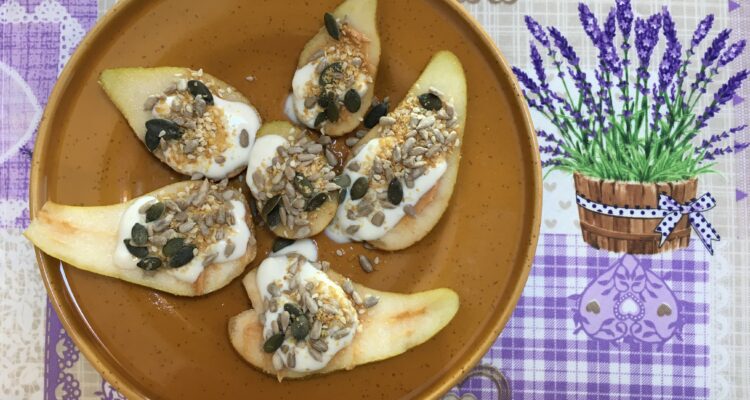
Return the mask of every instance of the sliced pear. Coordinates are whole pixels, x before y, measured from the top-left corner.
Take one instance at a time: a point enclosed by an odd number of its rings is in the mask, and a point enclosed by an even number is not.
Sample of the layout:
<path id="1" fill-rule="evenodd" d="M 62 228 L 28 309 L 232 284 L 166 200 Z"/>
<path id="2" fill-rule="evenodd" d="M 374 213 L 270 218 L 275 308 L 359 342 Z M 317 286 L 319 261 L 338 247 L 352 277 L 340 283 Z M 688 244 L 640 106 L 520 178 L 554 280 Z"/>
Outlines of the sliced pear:
<path id="1" fill-rule="evenodd" d="M 359 315 L 360 328 L 351 343 L 336 354 L 323 369 L 308 373 L 283 370 L 279 375 L 272 364 L 272 355 L 263 351 L 263 327 L 259 321 L 258 306 L 263 304 L 261 294 L 258 289 L 256 279 L 257 270 L 253 270 L 242 280 L 254 309 L 245 311 L 230 319 L 228 328 L 231 343 L 239 354 L 252 365 L 266 373 L 283 378 L 300 378 L 313 374 L 329 373 L 338 370 L 350 370 L 360 365 L 390 358 L 401 354 L 429 340 L 447 325 L 455 315 L 459 306 L 459 296 L 452 290 L 443 288 L 410 294 L 403 294 L 378 291 L 354 283 L 354 289 L 364 297 L 374 295 L 380 298 L 378 304 Z M 331 279 L 340 284 L 344 281 L 344 277 L 330 270 L 328 274 Z"/>
<path id="2" fill-rule="evenodd" d="M 369 75 L 374 79 L 377 74 L 381 51 L 377 25 L 377 0 L 346 0 L 330 13 L 340 21 L 346 21 L 350 27 L 362 35 L 367 41 L 364 47 L 365 60 L 361 68 L 367 69 Z M 361 106 L 357 112 L 351 113 L 342 107 L 338 121 L 334 123 L 327 122 L 322 125 L 320 130 L 331 136 L 339 136 L 349 133 L 357 127 L 372 103 L 374 92 L 374 83 L 369 85 L 367 92 L 361 98 Z M 336 42 L 328 33 L 324 25 L 312 39 L 306 44 L 301 53 L 297 65 L 298 70 L 303 67 L 315 58 L 316 53 L 323 51 Z M 322 22 L 323 16 L 318 16 Z"/>
<path id="3" fill-rule="evenodd" d="M 246 151 L 248 152 L 260 123 L 260 116 L 249 100 L 232 86 L 207 73 L 201 72 L 197 73 L 187 68 L 175 67 L 165 67 L 145 68 L 136 67 L 132 68 L 117 68 L 104 70 L 100 76 L 99 82 L 104 90 L 126 119 L 136 135 L 142 142 L 146 143 L 146 122 L 155 118 L 150 109 L 145 105 L 150 96 L 158 96 L 173 87 L 178 79 L 197 79 L 215 89 L 211 91 L 214 98 L 218 97 L 229 102 L 241 103 L 250 107 L 245 113 L 254 120 L 248 129 L 249 139 Z M 246 155 L 233 156 L 232 151 L 237 152 L 238 132 L 228 134 L 227 141 L 230 147 L 223 153 L 228 163 L 235 167 L 227 171 L 225 167 L 212 171 L 205 166 L 192 166 L 185 163 L 166 159 L 161 152 L 151 152 L 158 158 L 179 173 L 190 176 L 196 173 L 218 180 L 238 175 L 246 167 L 241 161 L 246 160 Z M 239 157 L 244 159 L 235 161 Z"/>
<path id="4" fill-rule="evenodd" d="M 324 203 L 314 210 L 307 212 L 310 230 L 306 233 L 296 229 L 292 229 L 283 224 L 278 224 L 270 228 L 277 236 L 292 239 L 300 239 L 314 236 L 324 230 L 333 218 L 336 212 L 338 201 L 338 191 L 330 191 Z M 263 146 L 265 141 L 260 138 L 272 135 L 278 136 L 288 140 L 289 136 L 296 140 L 306 135 L 312 142 L 316 140 L 314 136 L 308 131 L 299 128 L 286 121 L 272 121 L 264 124 L 257 133 L 258 145 Z M 258 168 L 253 168 L 252 159 L 246 177 L 249 186 L 254 196 L 257 196 L 250 183 L 253 179 L 253 175 L 258 169 L 265 170 L 267 166 L 258 165 Z M 257 200 L 258 210 L 263 210 L 265 202 Z M 318 156 L 322 163 L 326 163 L 325 154 L 321 153 Z M 251 157 L 261 151 L 260 147 L 256 147 L 251 154 Z M 277 153 L 275 149 L 271 149 L 272 153 Z M 279 207 L 283 207 L 282 203 Z"/>
<path id="5" fill-rule="evenodd" d="M 369 243 L 381 249 L 390 251 L 404 249 L 419 241 L 428 234 L 437 223 L 447 208 L 455 185 L 461 157 L 461 148 L 466 120 L 467 100 L 467 90 L 466 81 L 462 65 L 458 58 L 450 51 L 440 51 L 434 55 L 418 79 L 406 94 L 405 99 L 427 92 L 430 87 L 440 90 L 447 98 L 451 98 L 458 121 L 455 129 L 458 134 L 458 145 L 447 156 L 447 169 L 436 185 L 422 197 L 415 207 L 416 216 L 406 216 L 395 226 L 379 239 Z M 370 141 L 379 137 L 378 131 L 380 123 L 368 132 L 353 149 L 353 155 Z M 404 106 L 403 100 L 395 110 Z"/>
<path id="6" fill-rule="evenodd" d="M 114 256 L 118 242 L 118 234 L 121 218 L 130 205 L 137 201 L 141 196 L 124 203 L 106 206 L 84 207 L 62 205 L 49 201 L 36 213 L 24 236 L 45 253 L 77 268 L 98 274 L 107 276 L 181 296 L 199 296 L 215 291 L 225 286 L 242 272 L 247 264 L 255 258 L 256 248 L 252 225 L 252 218 L 245 199 L 241 197 L 241 201 L 245 206 L 245 220 L 250 230 L 250 238 L 245 252 L 239 259 L 207 265 L 193 283 L 189 283 L 172 275 L 163 268 L 149 272 L 144 271 L 139 268 L 125 269 L 115 265 Z M 187 181 L 172 184 L 145 195 L 159 197 L 177 193 L 192 185 L 197 187 L 200 181 Z"/>

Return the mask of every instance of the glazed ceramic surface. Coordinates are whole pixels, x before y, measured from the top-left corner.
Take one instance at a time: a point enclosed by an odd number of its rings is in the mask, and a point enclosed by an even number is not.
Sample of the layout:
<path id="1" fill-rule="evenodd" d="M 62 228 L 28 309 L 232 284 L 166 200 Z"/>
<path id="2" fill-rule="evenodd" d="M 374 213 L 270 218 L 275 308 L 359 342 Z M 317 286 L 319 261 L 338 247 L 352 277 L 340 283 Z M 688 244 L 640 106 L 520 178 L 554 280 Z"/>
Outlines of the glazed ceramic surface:
<path id="1" fill-rule="evenodd" d="M 448 390 L 477 362 L 502 329 L 524 287 L 536 242 L 540 204 L 540 173 L 528 114 L 507 66 L 489 40 L 456 2 L 429 0 L 380 0 L 378 15 L 382 54 L 375 95 L 399 101 L 436 50 L 449 49 L 459 56 L 466 71 L 468 86 L 468 115 L 461 167 L 451 205 L 434 230 L 416 246 L 394 253 L 367 251 L 360 244 L 336 245 L 323 236 L 317 236 L 321 259 L 331 261 L 333 269 L 363 284 L 383 291 L 409 292 L 447 286 L 459 293 L 461 304 L 455 319 L 432 340 L 398 357 L 330 375 L 280 383 L 248 365 L 233 351 L 227 336 L 227 319 L 250 307 L 239 278 L 218 292 L 201 298 L 181 298 L 78 270 L 38 252 L 38 261 L 52 301 L 68 332 L 99 371 L 130 398 L 168 398 L 191 399 L 220 398 L 428 398 Z M 34 153 L 30 200 L 33 214 L 47 200 L 76 205 L 102 205 L 124 201 L 182 178 L 149 154 L 96 82 L 102 69 L 125 66 L 183 66 L 203 69 L 235 86 L 255 105 L 265 121 L 280 119 L 300 49 L 322 24 L 322 13 L 337 6 L 337 1 L 259 0 L 217 0 L 208 2 L 188 0 L 121 1 L 81 45 L 60 78 L 48 105 Z M 269 251 L 271 235 L 260 227 L 258 258 L 246 268 L 254 269 Z M 356 263 L 358 254 L 381 258 L 375 272 L 366 275 Z M 336 256 L 336 248 L 345 250 L 345 256 Z"/>

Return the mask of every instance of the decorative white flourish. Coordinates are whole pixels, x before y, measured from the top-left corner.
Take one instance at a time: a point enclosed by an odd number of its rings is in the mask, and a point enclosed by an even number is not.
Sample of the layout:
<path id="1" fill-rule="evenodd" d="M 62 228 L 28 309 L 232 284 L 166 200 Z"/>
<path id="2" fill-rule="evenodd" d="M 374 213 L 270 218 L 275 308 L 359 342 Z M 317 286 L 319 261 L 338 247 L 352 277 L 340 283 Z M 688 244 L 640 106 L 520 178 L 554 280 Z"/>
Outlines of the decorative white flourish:
<path id="1" fill-rule="evenodd" d="M 0 164 L 17 153 L 20 148 L 31 139 L 42 116 L 42 110 L 32 90 L 19 74 L 11 67 L 0 61 L 0 94 L 6 107 L 0 108 Z"/>
<path id="2" fill-rule="evenodd" d="M 0 392 L 3 398 L 34 399 L 41 399 L 43 390 L 44 360 L 44 346 L 45 308 L 46 294 L 36 265 L 32 246 L 21 234 L 20 228 L 0 229 L 0 305 L 0 371 Z M 0 208 L 4 211 L 19 208 L 1 201 Z"/>
<path id="3" fill-rule="evenodd" d="M 84 36 L 86 32 L 80 24 L 77 19 L 72 17 L 66 8 L 58 2 L 53 0 L 43 0 L 35 7 L 33 12 L 29 13 L 23 5 L 19 4 L 17 0 L 9 0 L 0 6 L 0 23 L 27 23 L 31 22 L 46 23 L 58 23 L 60 27 L 60 35 L 58 69 L 58 73 L 60 72 L 70 57 L 74 49 Z"/>

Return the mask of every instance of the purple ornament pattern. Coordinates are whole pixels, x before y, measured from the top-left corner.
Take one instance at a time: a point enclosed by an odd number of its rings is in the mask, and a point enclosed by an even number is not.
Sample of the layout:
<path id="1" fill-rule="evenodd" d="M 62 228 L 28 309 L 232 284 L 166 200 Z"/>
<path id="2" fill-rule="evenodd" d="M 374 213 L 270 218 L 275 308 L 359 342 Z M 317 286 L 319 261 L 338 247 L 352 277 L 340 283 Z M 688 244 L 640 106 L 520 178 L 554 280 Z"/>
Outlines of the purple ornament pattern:
<path id="1" fill-rule="evenodd" d="M 646 268 L 633 255 L 626 255 L 591 282 L 581 294 L 572 296 L 577 302 L 573 318 L 577 327 L 576 333 L 583 331 L 593 339 L 608 341 L 636 341 L 648 343 L 665 343 L 673 337 L 679 336 L 682 323 L 680 317 L 680 303 L 672 291 L 662 279 Z"/>

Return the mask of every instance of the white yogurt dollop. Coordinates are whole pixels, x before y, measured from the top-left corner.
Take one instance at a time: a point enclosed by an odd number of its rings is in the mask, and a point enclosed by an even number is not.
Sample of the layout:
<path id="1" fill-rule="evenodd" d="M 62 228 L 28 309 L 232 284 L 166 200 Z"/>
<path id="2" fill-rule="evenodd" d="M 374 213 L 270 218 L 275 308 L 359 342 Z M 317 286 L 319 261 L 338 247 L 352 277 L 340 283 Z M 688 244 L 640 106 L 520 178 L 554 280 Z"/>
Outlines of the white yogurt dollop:
<path id="1" fill-rule="evenodd" d="M 218 180 L 225 178 L 229 173 L 243 167 L 246 163 L 254 143 L 256 134 L 261 125 L 261 119 L 256 110 L 247 104 L 240 102 L 230 101 L 214 96 L 214 106 L 220 109 L 223 115 L 221 123 L 227 134 L 226 141 L 227 147 L 221 154 L 224 158 L 224 163 L 219 163 L 214 159 L 200 158 L 191 163 L 184 166 L 185 173 L 199 173 L 211 179 Z M 152 110 L 152 114 L 156 117 L 162 117 L 168 110 L 176 96 L 169 96 Z M 243 148 L 240 144 L 240 135 L 243 130 L 247 131 L 249 138 L 248 146 Z M 168 160 L 173 151 L 181 151 L 169 146 L 165 152 L 165 156 Z"/>
<path id="2" fill-rule="evenodd" d="M 277 154 L 276 149 L 281 146 L 286 146 L 288 143 L 287 139 L 279 135 L 271 134 L 258 138 L 249 155 L 249 160 L 245 160 L 248 164 L 246 177 L 246 183 L 250 189 L 253 195 L 257 198 L 260 191 L 256 185 L 252 177 L 255 172 L 259 170 L 264 173 L 272 164 L 272 160 Z"/>
<path id="3" fill-rule="evenodd" d="M 298 254 L 310 261 L 318 261 L 318 249 L 316 243 L 311 239 L 300 239 L 276 252 L 270 252 L 269 257 L 285 256 L 289 254 Z"/>
<path id="4" fill-rule="evenodd" d="M 434 166 L 426 170 L 424 174 L 415 180 L 412 189 L 403 184 L 403 200 L 397 207 L 390 209 L 381 209 L 385 216 L 383 223 L 379 226 L 374 225 L 371 221 L 369 216 L 362 216 L 350 221 L 347 215 L 347 210 L 355 208 L 363 199 L 352 200 L 348 190 L 345 200 L 338 208 L 333 221 L 325 230 L 328 237 L 339 243 L 345 243 L 351 241 L 370 241 L 379 239 L 399 223 L 405 215 L 404 206 L 408 205 L 415 206 L 425 194 L 436 185 L 447 169 L 447 161 L 441 160 Z M 392 147 L 395 139 L 386 137 L 370 140 L 346 165 L 356 162 L 360 165 L 359 172 L 354 172 L 344 167 L 344 173 L 348 175 L 353 183 L 365 174 L 360 173 L 370 170 L 376 155 L 381 153 L 383 148 Z M 359 229 L 353 234 L 346 233 L 346 228 L 352 225 L 359 225 Z"/>
<path id="5" fill-rule="evenodd" d="M 151 273 L 162 274 L 168 274 L 184 282 L 192 283 L 196 281 L 204 269 L 203 262 L 206 256 L 216 252 L 217 256 L 212 263 L 221 263 L 238 259 L 247 252 L 247 246 L 251 236 L 251 232 L 245 220 L 246 211 L 243 202 L 236 200 L 231 200 L 232 210 L 235 220 L 223 240 L 214 243 L 195 257 L 188 263 L 178 268 L 161 268 Z M 132 227 L 138 222 L 146 227 L 145 215 L 139 212 L 140 207 L 147 203 L 156 202 L 156 198 L 152 196 L 145 196 L 136 200 L 126 210 L 120 220 L 117 242 L 113 259 L 116 266 L 123 269 L 134 270 L 140 269 L 137 265 L 139 260 L 128 251 L 123 241 L 130 238 Z M 224 254 L 228 241 L 231 240 L 236 246 L 230 255 Z M 190 243 L 190 238 L 186 236 L 186 241 Z"/>
<path id="6" fill-rule="evenodd" d="M 319 370 L 325 367 L 338 352 L 351 343 L 354 337 L 359 323 L 357 313 L 341 287 L 333 281 L 323 272 L 317 269 L 308 261 L 302 261 L 298 273 L 292 277 L 288 276 L 290 263 L 294 261 L 296 257 L 283 257 L 279 256 L 266 258 L 258 268 L 256 282 L 264 300 L 275 301 L 280 305 L 274 313 L 266 309 L 263 335 L 265 340 L 274 334 L 272 326 L 284 310 L 282 305 L 289 302 L 296 303 L 284 291 L 290 289 L 291 278 L 295 280 L 296 287 L 303 287 L 310 282 L 318 286 L 326 299 L 339 304 L 341 308 L 350 318 L 352 325 L 346 334 L 336 338 L 329 336 L 323 339 L 327 345 L 328 350 L 322 353 L 320 360 L 316 360 L 306 348 L 299 348 L 295 346 L 296 340 L 290 337 L 285 339 L 284 344 L 295 351 L 295 365 L 291 366 L 284 364 L 286 369 L 297 372 L 307 372 Z M 275 299 L 267 289 L 270 283 L 275 283 L 280 287 L 281 295 Z M 273 357 L 281 358 L 283 354 L 281 347 Z"/>

